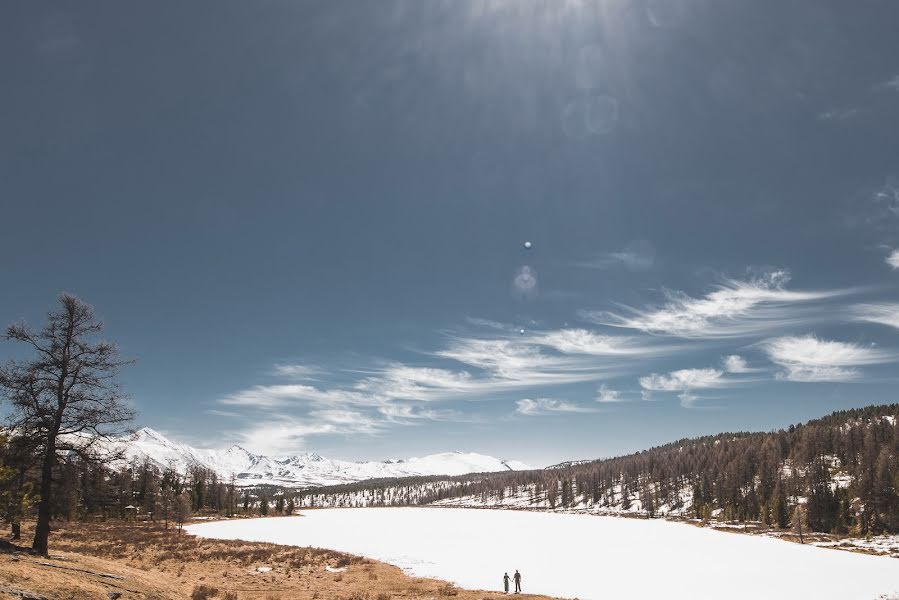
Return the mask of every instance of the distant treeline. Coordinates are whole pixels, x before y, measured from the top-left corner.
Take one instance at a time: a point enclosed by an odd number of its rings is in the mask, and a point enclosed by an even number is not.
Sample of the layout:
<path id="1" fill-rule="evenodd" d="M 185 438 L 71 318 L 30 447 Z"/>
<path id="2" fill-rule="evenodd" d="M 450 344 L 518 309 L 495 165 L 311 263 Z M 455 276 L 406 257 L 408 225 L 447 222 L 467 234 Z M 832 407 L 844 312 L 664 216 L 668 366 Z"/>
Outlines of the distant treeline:
<path id="1" fill-rule="evenodd" d="M 131 518 L 180 525 L 192 514 L 209 515 L 266 515 L 294 512 L 294 499 L 290 491 L 271 488 L 240 489 L 233 480 L 223 480 L 213 471 L 197 466 L 182 474 L 172 468 L 162 469 L 149 462 L 136 463 L 125 468 L 114 468 L 96 461 L 85 461 L 76 454 L 60 456 L 54 469 L 54 493 L 51 500 L 51 513 L 55 520 L 89 520 L 109 518 Z M 0 437 L 0 517 L 12 526 L 13 536 L 17 536 L 22 519 L 32 517 L 37 498 L 34 492 L 39 454 L 32 451 L 21 440 Z"/>
<path id="2" fill-rule="evenodd" d="M 459 502 L 484 506 L 497 505 L 560 509 L 605 509 L 656 516 L 675 514 L 708 520 L 751 521 L 782 528 L 788 527 L 797 504 L 805 506 L 809 530 L 860 535 L 899 532 L 899 403 L 838 412 L 824 418 L 769 433 L 729 433 L 681 440 L 627 456 L 580 463 L 546 470 L 515 471 L 447 477 L 436 476 L 370 480 L 353 484 L 296 491 L 270 487 L 240 488 L 203 467 L 192 467 L 184 474 L 146 462 L 119 468 L 81 459 L 76 452 L 60 456 L 53 473 L 52 517 L 59 519 L 87 519 L 125 517 L 181 523 L 192 513 L 229 515 L 290 514 L 297 507 L 356 506 L 400 506 Z M 21 520 L 34 514 L 40 455 L 25 439 L 0 438 L 0 514 L 16 531 Z"/>
<path id="3" fill-rule="evenodd" d="M 481 505 L 504 505 L 503 499 L 519 498 L 518 505 L 562 509 L 609 507 L 626 513 L 636 501 L 642 515 L 681 514 L 701 519 L 716 518 L 729 521 L 756 521 L 772 527 L 788 528 L 795 505 L 803 504 L 812 531 L 862 535 L 899 531 L 899 403 L 837 412 L 821 419 L 769 433 L 726 433 L 682 440 L 626 456 L 581 463 L 552 469 L 444 477 L 423 477 L 375 480 L 304 491 L 298 500 L 303 506 L 418 505 L 466 499 Z"/>

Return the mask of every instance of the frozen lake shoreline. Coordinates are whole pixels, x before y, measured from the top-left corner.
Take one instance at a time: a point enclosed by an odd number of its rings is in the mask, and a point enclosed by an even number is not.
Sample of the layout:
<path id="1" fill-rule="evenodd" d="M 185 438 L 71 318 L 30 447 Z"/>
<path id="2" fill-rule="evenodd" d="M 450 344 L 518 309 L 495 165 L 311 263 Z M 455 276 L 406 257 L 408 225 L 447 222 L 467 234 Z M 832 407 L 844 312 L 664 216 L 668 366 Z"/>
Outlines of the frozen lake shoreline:
<path id="1" fill-rule="evenodd" d="M 202 537 L 321 547 L 360 555 L 399 566 L 413 575 L 448 580 L 464 588 L 500 590 L 503 572 L 522 571 L 524 592 L 585 599 L 605 597 L 722 599 L 791 599 L 876 600 L 880 595 L 899 593 L 899 560 L 799 545 L 763 537 L 737 535 L 665 521 L 518 511 L 421 508 L 313 509 L 292 517 L 222 521 L 190 525 L 187 531 Z"/>

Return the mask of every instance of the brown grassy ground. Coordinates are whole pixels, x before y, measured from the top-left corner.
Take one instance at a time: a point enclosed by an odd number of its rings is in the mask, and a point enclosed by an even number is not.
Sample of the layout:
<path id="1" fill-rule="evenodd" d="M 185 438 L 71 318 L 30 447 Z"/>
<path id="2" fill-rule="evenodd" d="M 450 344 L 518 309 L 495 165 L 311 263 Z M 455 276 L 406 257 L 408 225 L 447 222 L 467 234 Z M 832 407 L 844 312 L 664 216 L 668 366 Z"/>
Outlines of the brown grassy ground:
<path id="1" fill-rule="evenodd" d="M 442 581 L 409 577 L 397 568 L 383 563 L 328 550 L 246 542 L 202 539 L 147 523 L 106 522 L 57 524 L 51 536 L 51 559 L 43 559 L 24 554 L 0 553 L 0 598 L 16 597 L 16 590 L 26 591 L 53 599 L 104 599 L 111 592 L 121 593 L 121 599 L 217 598 L 223 600 L 247 599 L 270 600 L 370 600 L 455 598 L 459 600 L 502 599 L 503 593 L 462 590 Z M 523 595 L 516 598 L 547 599 L 543 596 Z M 325 567 L 346 569 L 338 573 L 328 572 Z M 270 567 L 270 572 L 259 572 L 258 567 Z M 28 541 L 30 532 L 24 531 L 22 537 Z"/>

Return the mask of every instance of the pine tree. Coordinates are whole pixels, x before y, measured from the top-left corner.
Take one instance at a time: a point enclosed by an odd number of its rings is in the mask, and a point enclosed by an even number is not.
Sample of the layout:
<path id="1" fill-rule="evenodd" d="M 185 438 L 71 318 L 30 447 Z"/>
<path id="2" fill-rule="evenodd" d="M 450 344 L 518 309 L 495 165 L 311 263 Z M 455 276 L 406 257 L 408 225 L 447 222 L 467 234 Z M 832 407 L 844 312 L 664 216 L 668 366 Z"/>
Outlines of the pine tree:
<path id="1" fill-rule="evenodd" d="M 874 467 L 874 474 L 871 493 L 872 512 L 874 521 L 873 525 L 874 533 L 880 533 L 893 529 L 895 524 L 897 505 L 899 501 L 897 497 L 889 448 L 883 447 L 880 451 Z"/>
<path id="2" fill-rule="evenodd" d="M 34 457 L 33 449 L 25 438 L 17 438 L 10 440 L 0 433 L 0 518 L 11 526 L 11 540 L 19 540 L 21 536 L 21 523 L 33 502 L 33 484 L 25 477 Z"/>
<path id="3" fill-rule="evenodd" d="M 779 529 L 786 529 L 789 524 L 789 519 L 786 498 L 783 488 L 782 480 L 778 479 L 775 488 L 774 494 L 772 498 L 772 506 L 771 511 L 773 519 Z"/>

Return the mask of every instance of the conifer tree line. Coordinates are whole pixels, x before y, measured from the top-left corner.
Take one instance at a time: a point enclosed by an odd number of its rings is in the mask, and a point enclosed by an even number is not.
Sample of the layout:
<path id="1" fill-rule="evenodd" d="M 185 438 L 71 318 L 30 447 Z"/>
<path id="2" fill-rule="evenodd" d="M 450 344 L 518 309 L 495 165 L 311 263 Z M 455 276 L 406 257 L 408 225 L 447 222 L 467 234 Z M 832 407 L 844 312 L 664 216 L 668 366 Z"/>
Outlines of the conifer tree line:
<path id="1" fill-rule="evenodd" d="M 180 473 L 171 466 L 163 469 L 147 461 L 120 468 L 85 460 L 75 454 L 59 458 L 53 474 L 55 490 L 50 505 L 52 520 L 92 520 L 112 518 L 136 519 L 156 522 L 165 527 L 178 526 L 193 515 L 222 516 L 293 514 L 296 500 L 291 492 L 272 488 L 238 488 L 234 479 L 222 479 L 217 473 L 199 466 L 189 467 L 186 473 Z M 38 475 L 35 468 L 39 456 L 19 453 L 11 437 L 0 439 L 0 516 L 10 526 L 14 539 L 18 537 L 21 520 L 34 517 L 35 492 L 33 484 Z"/>
<path id="2" fill-rule="evenodd" d="M 558 466 L 542 470 L 445 477 L 426 477 L 378 480 L 305 491 L 300 499 L 304 506 L 416 505 L 456 499 L 470 499 L 484 505 L 500 505 L 506 497 L 516 497 L 519 505 L 560 509 L 608 507 L 626 511 L 637 507 L 645 515 L 681 514 L 703 520 L 751 521 L 777 528 L 789 528 L 799 505 L 808 531 L 862 535 L 899 532 L 899 404 L 836 412 L 828 417 L 769 433 L 729 433 L 681 440 L 627 456 Z"/>

